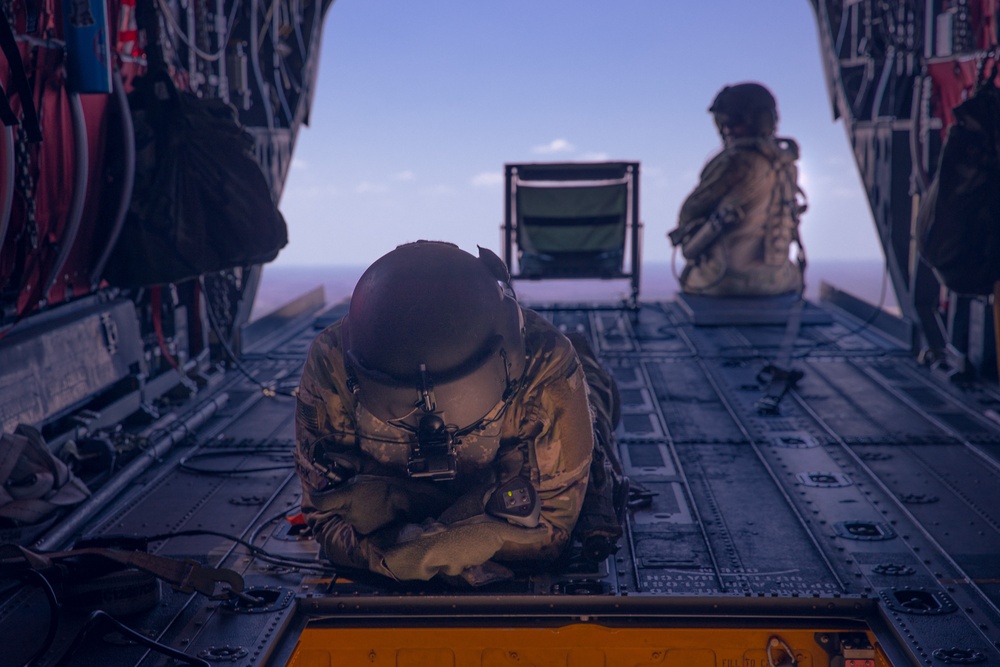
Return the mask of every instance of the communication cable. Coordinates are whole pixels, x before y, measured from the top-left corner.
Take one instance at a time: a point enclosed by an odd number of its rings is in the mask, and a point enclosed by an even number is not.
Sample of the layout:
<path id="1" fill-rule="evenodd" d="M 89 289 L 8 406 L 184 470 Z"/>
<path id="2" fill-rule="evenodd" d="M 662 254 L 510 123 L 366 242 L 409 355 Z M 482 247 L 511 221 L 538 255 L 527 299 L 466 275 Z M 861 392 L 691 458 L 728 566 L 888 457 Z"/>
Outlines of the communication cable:
<path id="1" fill-rule="evenodd" d="M 313 558 L 299 558 L 292 556 L 284 556 L 276 555 L 256 545 L 249 541 L 234 535 L 207 529 L 190 529 L 142 537 L 147 541 L 152 542 L 187 536 L 215 536 L 229 540 L 246 548 L 256 557 L 273 564 L 316 571 L 326 574 L 336 573 L 336 569 L 323 565 L 320 560 Z M 278 517 L 274 517 L 263 523 L 261 528 L 272 522 Z"/>
<path id="2" fill-rule="evenodd" d="M 252 375 L 236 354 L 221 330 L 216 319 L 216 315 L 209 299 L 206 299 L 205 308 L 210 326 L 226 355 L 237 369 L 252 383 L 260 388 L 265 396 L 273 398 L 278 395 L 292 397 L 296 397 L 295 391 L 287 391 L 278 389 L 276 385 L 266 385 Z M 203 294 L 207 294 L 203 276 L 200 276 L 199 283 Z"/>
<path id="3" fill-rule="evenodd" d="M 57 598 L 53 587 L 46 577 L 36 570 L 30 569 L 25 573 L 35 580 L 38 585 L 43 591 L 50 607 L 50 618 L 47 633 L 38 650 L 24 663 L 25 667 L 31 667 L 52 647 L 58 627 L 58 614 L 61 608 Z"/>

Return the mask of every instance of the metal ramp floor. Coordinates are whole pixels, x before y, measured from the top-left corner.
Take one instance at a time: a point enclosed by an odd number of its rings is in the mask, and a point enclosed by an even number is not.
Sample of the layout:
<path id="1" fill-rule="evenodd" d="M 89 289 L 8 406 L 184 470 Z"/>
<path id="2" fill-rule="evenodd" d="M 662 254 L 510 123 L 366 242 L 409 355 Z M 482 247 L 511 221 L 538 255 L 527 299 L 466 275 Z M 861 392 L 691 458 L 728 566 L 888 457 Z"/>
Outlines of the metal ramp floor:
<path id="1" fill-rule="evenodd" d="M 824 627 L 828 637 L 861 637 L 878 646 L 876 664 L 1000 664 L 1000 400 L 995 386 L 949 384 L 918 364 L 900 344 L 833 308 L 808 304 L 793 336 L 780 318 L 725 317 L 689 300 L 642 304 L 639 313 L 601 309 L 541 309 L 560 329 L 585 333 L 620 385 L 624 417 L 616 435 L 626 473 L 655 494 L 649 506 L 632 508 L 618 553 L 598 564 L 587 563 L 573 554 L 546 572 L 520 573 L 515 580 L 484 589 L 458 590 L 437 582 L 401 584 L 312 562 L 318 548 L 288 517 L 295 515 L 300 492 L 291 462 L 294 399 L 285 395 L 264 396 L 257 383 L 292 389 L 316 331 L 344 313 L 344 305 L 259 324 L 260 336 L 248 331 L 242 364 L 254 380 L 234 371 L 179 406 L 163 431 L 202 417 L 118 493 L 69 528 L 57 526 L 35 546 L 64 550 L 78 537 L 147 536 L 151 553 L 239 571 L 257 601 L 218 601 L 164 587 L 154 608 L 121 620 L 157 641 L 214 665 L 285 664 L 300 645 L 295 664 L 338 664 L 322 632 L 410 627 L 414 637 L 430 637 L 443 628 L 544 628 L 591 622 L 602 628 L 748 628 L 765 638 L 782 628 L 786 638 Z M 80 633 L 89 618 L 82 608 L 64 610 L 50 656 L 77 640 L 76 654 L 59 665 L 176 665 L 155 650 L 105 632 Z M 0 631 L 16 630 L 26 645 L 39 645 L 50 631 L 43 591 L 29 586 L 7 593 L 0 611 Z M 773 377 L 760 371 L 781 358 L 802 374 L 768 411 L 760 408 Z M 813 661 L 843 664 L 844 652 L 808 653 Z M 752 661 L 732 659 L 742 665 L 767 665 L 758 651 Z M 725 652 L 696 664 L 724 664 Z"/>

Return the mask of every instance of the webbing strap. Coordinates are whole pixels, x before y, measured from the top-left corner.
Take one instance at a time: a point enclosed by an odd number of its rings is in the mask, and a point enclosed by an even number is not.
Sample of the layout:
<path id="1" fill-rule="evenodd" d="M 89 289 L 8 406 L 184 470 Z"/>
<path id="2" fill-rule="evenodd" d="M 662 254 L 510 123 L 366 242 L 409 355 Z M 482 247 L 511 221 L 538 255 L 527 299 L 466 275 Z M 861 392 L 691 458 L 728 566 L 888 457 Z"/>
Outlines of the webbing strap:
<path id="1" fill-rule="evenodd" d="M 181 560 L 140 551 L 90 547 L 58 552 L 39 553 L 14 544 L 2 544 L 0 548 L 0 576 L 21 572 L 25 567 L 38 571 L 47 569 L 55 565 L 82 555 L 94 556 L 113 561 L 124 567 L 136 568 L 167 582 L 177 590 L 184 593 L 198 592 L 214 600 L 224 600 L 241 594 L 245 585 L 243 577 L 233 570 L 202 565 L 194 560 Z"/>
<path id="2" fill-rule="evenodd" d="M 806 303 L 805 299 L 801 296 L 791 308 L 784 335 L 776 362 L 768 365 L 758 373 L 758 380 L 766 380 L 765 395 L 757 401 L 756 407 L 760 414 L 777 414 L 780 401 L 784 396 L 803 376 L 802 371 L 791 368 L 794 343 L 801 329 L 802 313 Z"/>

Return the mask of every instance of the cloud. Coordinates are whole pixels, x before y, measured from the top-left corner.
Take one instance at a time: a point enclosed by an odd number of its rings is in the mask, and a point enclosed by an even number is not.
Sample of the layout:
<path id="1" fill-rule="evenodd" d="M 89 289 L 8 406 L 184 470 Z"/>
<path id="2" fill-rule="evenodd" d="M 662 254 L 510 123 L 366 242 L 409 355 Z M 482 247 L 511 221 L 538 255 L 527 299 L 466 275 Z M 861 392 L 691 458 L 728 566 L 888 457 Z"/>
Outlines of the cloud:
<path id="1" fill-rule="evenodd" d="M 608 161 L 610 157 L 608 153 L 602 152 L 589 152 L 581 155 L 580 159 L 584 161 Z"/>
<path id="2" fill-rule="evenodd" d="M 853 174 L 843 169 L 816 169 L 814 165 L 804 160 L 800 166 L 798 182 L 809 198 L 813 198 L 817 201 L 831 199 L 852 200 L 858 198 L 860 185 L 852 178 Z M 860 193 L 861 197 L 860 201 L 865 202 L 864 192 L 861 188 Z M 825 161 L 825 166 L 831 166 L 830 161 Z"/>
<path id="3" fill-rule="evenodd" d="M 422 190 L 424 194 L 432 196 L 448 196 L 455 193 L 455 189 L 448 185 L 441 184 Z"/>
<path id="4" fill-rule="evenodd" d="M 300 158 L 293 157 L 290 167 L 292 169 L 306 171 L 309 167 L 308 162 Z"/>
<path id="5" fill-rule="evenodd" d="M 404 170 L 393 175 L 392 179 L 399 181 L 411 181 L 415 179 L 415 174 L 410 170 Z"/>
<path id="6" fill-rule="evenodd" d="M 469 183 L 476 187 L 493 187 L 498 186 L 503 183 L 504 177 L 502 173 L 494 171 L 489 172 L 482 172 L 473 176 Z"/>
<path id="7" fill-rule="evenodd" d="M 547 144 L 536 146 L 531 150 L 537 154 L 548 154 L 569 152 L 574 150 L 574 146 L 564 139 L 559 138 L 554 140 Z"/>
<path id="8" fill-rule="evenodd" d="M 368 181 L 364 181 L 356 186 L 355 191 L 359 194 L 377 194 L 387 192 L 388 188 L 384 184 L 374 183 Z"/>
<path id="9" fill-rule="evenodd" d="M 335 185 L 319 183 L 317 184 L 305 184 L 303 185 L 293 184 L 286 188 L 282 196 L 282 202 L 288 202 L 299 199 L 320 199 L 340 196 L 341 192 Z"/>

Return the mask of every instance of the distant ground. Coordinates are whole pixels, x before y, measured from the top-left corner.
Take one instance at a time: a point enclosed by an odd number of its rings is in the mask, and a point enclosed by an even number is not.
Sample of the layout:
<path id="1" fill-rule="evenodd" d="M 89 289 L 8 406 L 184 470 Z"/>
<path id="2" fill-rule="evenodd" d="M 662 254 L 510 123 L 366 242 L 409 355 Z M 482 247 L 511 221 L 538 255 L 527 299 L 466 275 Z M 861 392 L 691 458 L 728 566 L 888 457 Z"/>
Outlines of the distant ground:
<path id="1" fill-rule="evenodd" d="M 255 319 L 271 312 L 293 299 L 320 285 L 324 287 L 327 304 L 332 304 L 348 298 L 365 267 L 361 266 L 282 266 L 265 266 L 261 283 L 251 318 Z M 807 299 L 818 300 L 820 281 L 825 281 L 872 304 L 878 304 L 882 290 L 884 273 L 883 265 L 877 261 L 835 260 L 813 260 L 807 271 Z M 603 284 L 577 281 L 556 281 L 543 283 L 517 282 L 515 286 L 520 297 L 528 302 L 533 299 L 581 301 L 594 295 L 601 300 L 615 300 L 627 290 L 626 281 L 611 281 Z M 650 263 L 643 266 L 641 273 L 640 300 L 670 300 L 678 289 L 669 263 Z M 883 307 L 893 312 L 898 311 L 890 280 L 886 285 Z"/>

